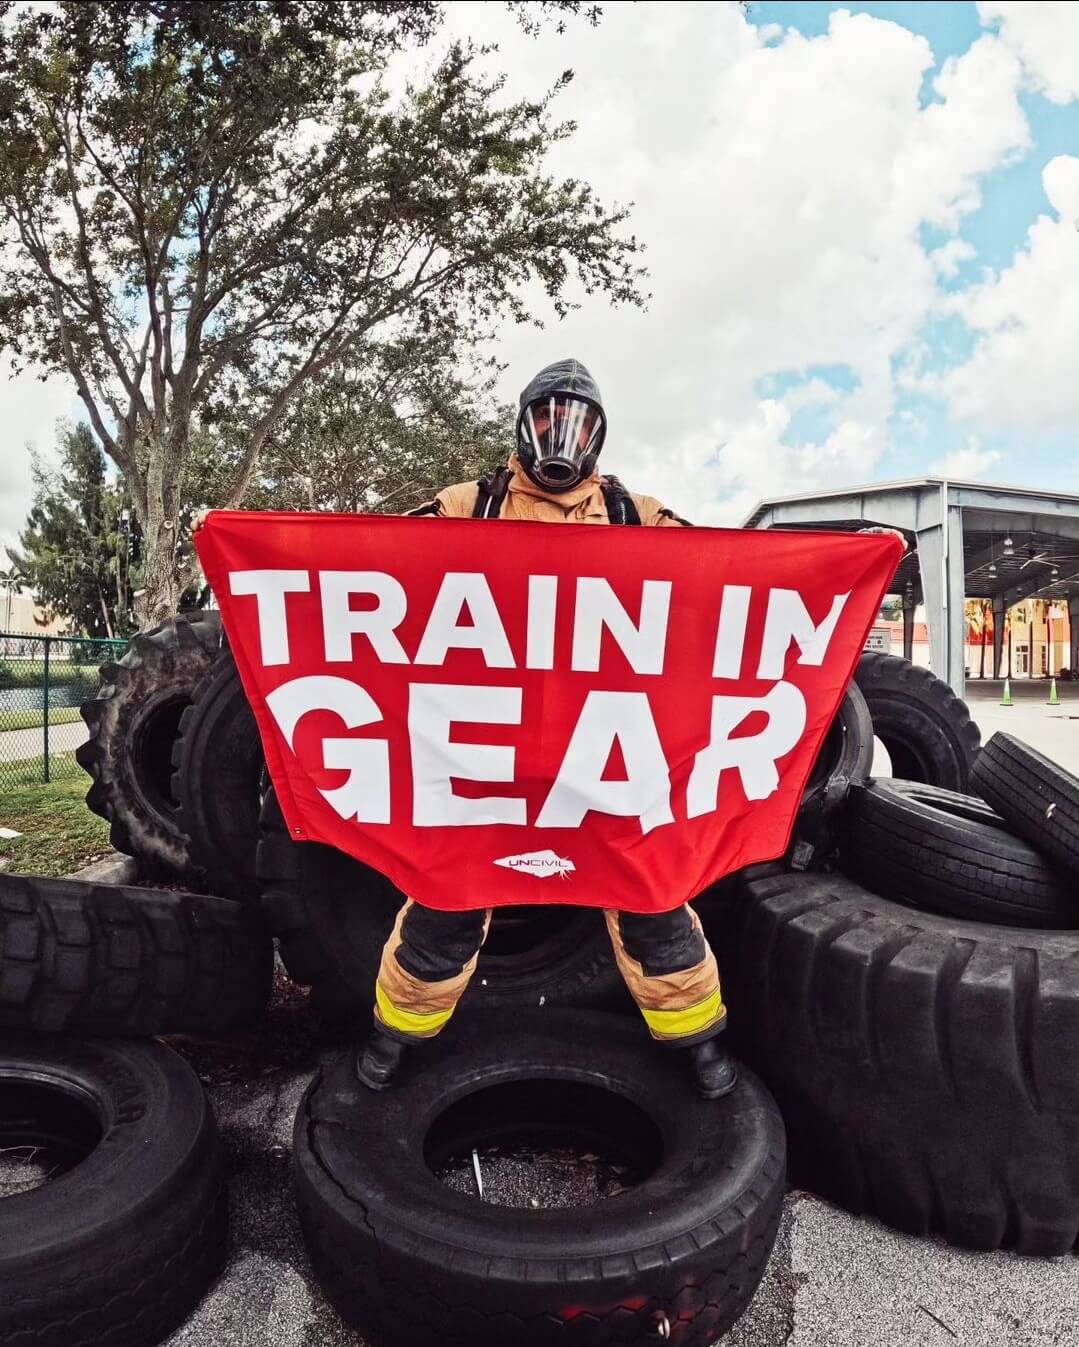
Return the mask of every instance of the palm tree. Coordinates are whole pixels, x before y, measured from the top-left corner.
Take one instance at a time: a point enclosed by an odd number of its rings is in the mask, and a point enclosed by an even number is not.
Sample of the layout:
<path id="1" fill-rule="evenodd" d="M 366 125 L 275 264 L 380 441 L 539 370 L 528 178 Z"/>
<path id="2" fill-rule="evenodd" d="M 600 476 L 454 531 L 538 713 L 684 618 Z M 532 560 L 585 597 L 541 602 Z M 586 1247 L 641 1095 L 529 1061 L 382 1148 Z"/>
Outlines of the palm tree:
<path id="1" fill-rule="evenodd" d="M 984 600 L 974 599 L 967 599 L 965 605 L 965 617 L 969 634 L 980 643 L 981 649 L 979 677 L 985 679 L 985 640 L 988 623 L 988 616 L 991 612 L 991 604 Z"/>
<path id="2" fill-rule="evenodd" d="M 16 578 L 9 571 L 0 573 L 0 591 L 4 592 L 5 597 L 4 604 L 4 616 L 2 625 L 5 632 L 10 630 L 11 624 L 11 613 L 13 597 L 20 592 L 20 585 Z"/>
<path id="3" fill-rule="evenodd" d="M 995 623 L 989 623 L 992 616 L 992 603 L 987 600 L 981 600 L 981 646 L 979 675 L 980 679 L 985 679 L 985 654 L 987 629 L 991 627 L 995 646 Z"/>

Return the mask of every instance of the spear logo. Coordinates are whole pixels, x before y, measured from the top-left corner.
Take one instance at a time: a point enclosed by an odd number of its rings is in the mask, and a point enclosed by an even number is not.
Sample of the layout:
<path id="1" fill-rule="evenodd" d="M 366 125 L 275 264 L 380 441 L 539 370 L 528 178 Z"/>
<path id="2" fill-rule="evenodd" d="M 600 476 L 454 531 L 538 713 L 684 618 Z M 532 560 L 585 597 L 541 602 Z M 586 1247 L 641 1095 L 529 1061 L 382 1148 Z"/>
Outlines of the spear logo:
<path id="1" fill-rule="evenodd" d="M 563 879 L 568 878 L 570 873 L 575 871 L 574 863 L 568 859 L 560 857 L 551 849 L 496 859 L 493 864 L 542 878 L 557 874 Z"/>

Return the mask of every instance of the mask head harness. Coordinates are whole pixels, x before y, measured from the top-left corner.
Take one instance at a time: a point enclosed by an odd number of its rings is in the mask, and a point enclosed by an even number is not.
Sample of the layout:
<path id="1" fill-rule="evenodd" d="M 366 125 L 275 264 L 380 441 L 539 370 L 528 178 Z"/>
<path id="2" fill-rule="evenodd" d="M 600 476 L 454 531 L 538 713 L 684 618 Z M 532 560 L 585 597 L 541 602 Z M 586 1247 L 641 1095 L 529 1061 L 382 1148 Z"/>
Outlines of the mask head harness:
<path id="1" fill-rule="evenodd" d="M 577 360 L 565 360 L 548 367 L 534 378 L 521 395 L 516 437 L 516 451 L 523 469 L 529 478 L 543 490 L 555 494 L 570 490 L 593 474 L 606 434 L 606 420 L 598 388 L 588 370 Z"/>

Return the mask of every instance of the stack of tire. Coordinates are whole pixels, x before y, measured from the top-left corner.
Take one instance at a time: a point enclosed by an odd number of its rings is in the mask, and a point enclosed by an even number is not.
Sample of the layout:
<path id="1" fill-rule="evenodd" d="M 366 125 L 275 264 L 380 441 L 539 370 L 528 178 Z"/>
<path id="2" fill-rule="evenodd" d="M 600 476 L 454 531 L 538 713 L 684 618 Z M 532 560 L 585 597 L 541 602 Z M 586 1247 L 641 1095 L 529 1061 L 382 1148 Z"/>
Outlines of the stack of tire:
<path id="1" fill-rule="evenodd" d="M 461 1016 L 385 1096 L 361 1093 L 347 1058 L 318 1074 L 301 1106 L 295 1136 L 298 1201 L 314 1267 L 340 1313 L 379 1346 L 637 1342 L 669 1334 L 686 1345 L 713 1342 L 750 1302 L 775 1236 L 783 1185 L 785 1118 L 795 1182 L 908 1230 L 940 1232 L 959 1244 L 1053 1253 L 1075 1238 L 1070 1215 L 1079 1211 L 1072 1034 L 1071 909 L 1060 872 L 1011 831 L 985 801 L 969 795 L 973 765 L 991 760 L 965 707 L 938 678 L 895 657 L 866 654 L 824 743 L 784 861 L 730 878 L 697 900 L 724 969 L 732 1032 L 746 1064 L 738 1091 L 717 1105 L 697 1101 L 679 1065 L 653 1052 L 629 1007 L 597 913 L 552 907 L 498 913 Z M 179 622 L 147 636 L 127 672 L 115 672 L 98 701 L 118 698 L 127 709 L 87 709 L 90 725 L 128 724 L 120 754 L 96 730 L 83 758 L 96 781 L 89 800 L 112 820 L 116 841 L 183 876 L 186 883 L 260 905 L 287 969 L 324 1017 L 361 1027 L 367 1022 L 379 955 L 403 898 L 381 875 L 331 847 L 291 842 L 265 774 L 255 725 L 227 647 L 183 636 Z M 580 1214 L 548 1210 L 524 1226 L 519 1212 L 469 1202 L 433 1177 L 441 1158 L 523 1130 L 564 1136 L 567 1128 L 589 1149 L 613 1148 L 650 1174 L 634 1192 Z M 895 779 L 870 780 L 875 738 L 889 754 Z M 155 700 L 141 679 L 155 660 L 173 697 Z M 1016 1126 L 1028 1151 L 1008 1144 Z"/>
<path id="2" fill-rule="evenodd" d="M 786 1133 L 766 1087 L 747 1069 L 731 1097 L 710 1104 L 698 1098 L 684 1061 L 656 1053 L 629 1004 L 599 912 L 543 907 L 498 914 L 463 1012 L 421 1062 L 408 1060 L 393 1090 L 374 1097 L 356 1080 L 350 1053 L 316 1076 L 298 1112 L 295 1134 L 297 1197 L 312 1262 L 329 1297 L 344 1317 L 378 1347 L 490 1347 L 674 1340 L 690 1347 L 712 1343 L 740 1316 L 756 1290 L 776 1237 L 784 1192 Z M 366 1030 L 380 952 L 404 898 L 383 876 L 331 847 L 292 843 L 266 776 L 255 722 L 214 615 L 193 613 L 137 638 L 118 665 L 106 667 L 100 696 L 83 711 L 92 734 L 80 757 L 94 779 L 87 803 L 110 820 L 113 841 L 155 872 L 262 909 L 291 977 L 308 987 L 322 1017 Z M 435 1177 L 450 1159 L 493 1140 L 566 1145 L 615 1157 L 642 1179 L 632 1190 L 588 1210 L 544 1210 L 524 1232 L 520 1210 L 470 1202 Z M 819 818 L 838 804 L 834 777 L 863 752 L 846 724 L 866 715 L 854 693 L 828 744 L 830 770 L 819 769 L 809 791 Z"/>
<path id="3" fill-rule="evenodd" d="M 182 1323 L 220 1270 L 225 1252 L 227 1206 L 223 1154 L 209 1103 L 198 1077 L 180 1056 L 156 1038 L 163 1034 L 224 1034 L 261 1014 L 270 994 L 274 951 L 258 905 L 187 893 L 0 873 L 0 1197 L 0 1342 L 21 1347 L 150 1347 Z M 139 675 L 143 640 L 161 643 L 159 632 L 138 640 L 119 665 L 106 669 L 101 696 L 88 710 L 98 726 L 87 749 L 97 755 L 105 743 L 132 748 L 128 730 L 137 701 L 161 716 L 141 743 L 144 767 L 154 734 L 167 741 L 178 725 L 177 701 L 165 679 Z M 134 769 L 131 751 L 107 763 L 98 757 L 90 804 L 101 809 L 120 798 L 119 782 Z M 140 822 L 117 809 L 112 822 L 113 841 L 132 851 L 144 840 Z M 198 640 L 198 624 L 182 622 L 170 659 Z M 158 808 L 168 778 L 139 778 Z M 139 688 L 136 699 L 109 704 L 114 689 L 128 681 Z M 172 844 L 166 860 L 179 861 L 182 853 Z"/>
<path id="4" fill-rule="evenodd" d="M 836 822 L 832 863 L 823 871 L 796 873 L 768 865 L 719 887 L 707 899 L 708 926 L 727 977 L 726 994 L 740 1051 L 772 1089 L 787 1123 L 791 1180 L 856 1213 L 868 1213 L 910 1234 L 942 1236 L 956 1245 L 1052 1256 L 1073 1250 L 1079 1237 L 1079 780 L 1009 734 L 996 734 L 978 752 L 967 716 L 949 715 L 952 752 L 934 760 L 962 768 L 943 780 L 882 778 L 854 786 Z M 951 694 L 925 671 L 905 671 L 942 710 Z M 892 750 L 892 763 L 912 761 Z"/>

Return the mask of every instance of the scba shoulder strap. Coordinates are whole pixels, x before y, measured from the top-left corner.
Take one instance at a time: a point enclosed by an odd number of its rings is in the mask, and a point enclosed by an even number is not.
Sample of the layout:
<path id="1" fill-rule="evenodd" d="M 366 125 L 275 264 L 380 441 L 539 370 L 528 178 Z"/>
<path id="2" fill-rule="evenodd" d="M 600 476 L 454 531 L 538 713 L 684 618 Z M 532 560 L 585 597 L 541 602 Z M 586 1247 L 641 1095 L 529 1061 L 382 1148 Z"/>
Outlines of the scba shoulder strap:
<path id="1" fill-rule="evenodd" d="M 472 514 L 473 518 L 498 518 L 512 473 L 508 467 L 502 467 L 477 482 L 477 497 Z"/>
<path id="2" fill-rule="evenodd" d="M 473 512 L 474 518 L 499 518 L 502 506 L 512 474 L 510 469 L 502 468 L 477 482 L 477 497 Z M 632 498 L 619 480 L 613 476 L 603 476 L 600 481 L 610 524 L 641 525 L 640 515 Z"/>
<path id="3" fill-rule="evenodd" d="M 610 524 L 641 525 L 640 514 L 631 496 L 618 478 L 612 475 L 601 477 L 601 485 L 607 509 Z"/>

